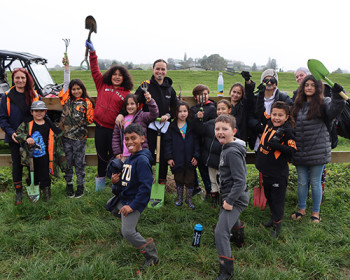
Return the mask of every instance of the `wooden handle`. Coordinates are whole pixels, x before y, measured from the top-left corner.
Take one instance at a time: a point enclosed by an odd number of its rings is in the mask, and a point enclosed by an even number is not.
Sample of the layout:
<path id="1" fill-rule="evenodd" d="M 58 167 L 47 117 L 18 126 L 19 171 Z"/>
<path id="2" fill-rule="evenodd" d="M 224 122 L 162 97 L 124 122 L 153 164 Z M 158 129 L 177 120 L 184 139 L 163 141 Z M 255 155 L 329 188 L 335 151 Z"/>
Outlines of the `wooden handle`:
<path id="1" fill-rule="evenodd" d="M 159 163 L 160 161 L 160 147 L 161 137 L 159 134 L 157 137 L 157 146 L 156 150 L 157 148 L 156 158 L 156 162 Z"/>
<path id="2" fill-rule="evenodd" d="M 339 94 L 343 99 L 347 101 L 349 98 L 342 90 Z"/>

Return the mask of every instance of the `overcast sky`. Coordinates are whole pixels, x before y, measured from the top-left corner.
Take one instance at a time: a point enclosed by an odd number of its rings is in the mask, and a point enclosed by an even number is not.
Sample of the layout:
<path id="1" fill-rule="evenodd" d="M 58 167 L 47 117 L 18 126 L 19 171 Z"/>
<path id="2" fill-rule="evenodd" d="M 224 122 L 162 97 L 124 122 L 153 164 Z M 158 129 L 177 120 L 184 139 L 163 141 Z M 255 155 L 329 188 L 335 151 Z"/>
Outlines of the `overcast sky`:
<path id="1" fill-rule="evenodd" d="M 350 70 L 349 21 L 349 2 L 345 0 L 283 0 L 278 1 L 242 0 L 217 0 L 213 1 L 201 0 L 162 0 L 87 1 L 75 0 L 18 0 L 14 1 L 1 1 L 1 26 L 0 49 L 33 53 L 47 58 L 49 67 L 60 64 L 65 48 L 62 38 L 71 38 L 68 52 L 72 65 L 79 65 L 84 58 L 85 42 L 89 31 L 85 29 L 85 16 L 92 15 L 97 21 L 97 34 L 93 33 L 91 37 L 99 58 L 114 59 L 124 62 L 131 61 L 135 64 L 142 63 L 150 63 L 159 58 L 183 59 L 185 53 L 194 59 L 217 53 L 227 59 L 238 60 L 251 66 L 254 62 L 258 65 L 265 65 L 270 57 L 276 59 L 278 67 L 286 71 L 307 65 L 307 60 L 311 58 L 320 59 L 330 72 L 337 69 Z"/>

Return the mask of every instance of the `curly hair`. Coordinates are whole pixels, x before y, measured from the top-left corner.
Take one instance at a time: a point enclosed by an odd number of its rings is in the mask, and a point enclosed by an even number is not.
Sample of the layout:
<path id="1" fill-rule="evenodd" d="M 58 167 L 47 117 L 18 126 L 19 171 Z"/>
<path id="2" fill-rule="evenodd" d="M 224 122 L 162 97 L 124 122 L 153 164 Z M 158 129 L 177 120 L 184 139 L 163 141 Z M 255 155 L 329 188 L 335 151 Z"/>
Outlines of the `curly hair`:
<path id="1" fill-rule="evenodd" d="M 24 93 L 26 101 L 26 105 L 30 107 L 32 103 L 32 101 L 36 96 L 34 89 L 34 81 L 31 75 L 23 68 L 16 68 L 12 73 L 12 81 L 14 85 L 14 75 L 15 77 L 16 73 L 21 72 L 26 75 L 26 83 Z"/>
<path id="2" fill-rule="evenodd" d="M 115 66 L 111 66 L 103 75 L 103 83 L 107 84 L 108 85 L 112 85 L 112 75 L 116 73 L 115 72 L 119 70 L 119 71 L 123 77 L 123 81 L 121 85 L 125 90 L 129 90 L 129 91 L 133 89 L 134 83 L 133 85 L 133 80 L 128 70 L 123 66 L 117 66 L 119 65 Z"/>
<path id="3" fill-rule="evenodd" d="M 292 115 L 295 120 L 296 120 L 298 112 L 302 109 L 307 101 L 307 97 L 305 93 L 305 86 L 306 82 L 311 81 L 313 81 L 315 85 L 315 93 L 311 97 L 310 103 L 307 114 L 307 118 L 308 120 L 319 117 L 322 117 L 322 112 L 321 108 L 324 103 L 323 85 L 321 81 L 317 81 L 312 75 L 307 75 L 303 80 L 301 84 L 298 89 L 297 94 L 292 111 Z"/>

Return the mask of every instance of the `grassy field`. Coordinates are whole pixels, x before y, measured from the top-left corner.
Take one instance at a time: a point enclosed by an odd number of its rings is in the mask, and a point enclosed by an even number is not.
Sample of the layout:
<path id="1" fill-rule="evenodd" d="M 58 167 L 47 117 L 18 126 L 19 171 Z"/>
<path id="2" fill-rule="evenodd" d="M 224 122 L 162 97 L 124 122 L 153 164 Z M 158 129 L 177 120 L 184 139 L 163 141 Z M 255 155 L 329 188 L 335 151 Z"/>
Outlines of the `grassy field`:
<path id="1" fill-rule="evenodd" d="M 218 71 L 193 71 L 169 70 L 167 76 L 173 80 L 173 87 L 178 92 L 179 88 L 179 84 L 181 84 L 183 95 L 192 95 L 192 89 L 198 84 L 206 84 L 211 90 L 211 95 L 216 96 L 218 73 Z M 279 89 L 286 92 L 291 93 L 298 87 L 293 73 L 287 73 L 284 72 L 278 73 L 279 77 Z M 91 96 L 96 96 L 96 90 L 91 75 L 90 71 L 71 71 L 71 78 L 78 78 L 82 80 L 87 88 L 88 91 Z M 240 74 L 232 76 L 224 74 L 224 95 L 229 97 L 229 91 L 232 85 L 237 82 L 240 82 L 244 84 L 244 80 Z M 330 74 L 329 79 L 342 85 L 348 93 L 350 90 L 350 74 Z M 138 70 L 131 70 L 130 72 L 133 78 L 135 86 L 134 91 L 142 80 L 149 79 L 152 75 L 152 71 Z M 63 83 L 63 71 L 50 71 L 51 74 L 55 82 L 59 83 Z M 252 72 L 252 80 L 259 84 L 260 82 L 261 72 Z"/>

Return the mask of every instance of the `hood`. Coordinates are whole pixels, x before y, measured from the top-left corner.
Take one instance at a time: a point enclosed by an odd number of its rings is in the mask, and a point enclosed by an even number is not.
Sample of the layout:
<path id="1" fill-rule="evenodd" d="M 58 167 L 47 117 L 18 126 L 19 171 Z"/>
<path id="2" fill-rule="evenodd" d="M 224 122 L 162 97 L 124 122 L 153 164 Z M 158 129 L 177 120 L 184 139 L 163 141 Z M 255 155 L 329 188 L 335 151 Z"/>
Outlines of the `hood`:
<path id="1" fill-rule="evenodd" d="M 241 153 L 245 155 L 246 153 L 246 142 L 238 138 L 235 138 L 235 140 L 233 142 L 226 144 L 223 146 L 223 150 L 228 148 L 231 147 L 236 147 Z"/>
<path id="2" fill-rule="evenodd" d="M 173 82 L 171 78 L 167 77 L 165 77 L 163 81 L 163 84 L 159 86 L 164 87 L 166 87 L 167 88 L 171 86 L 172 86 Z M 157 84 L 158 86 L 158 83 L 154 77 L 154 75 L 152 75 L 150 82 L 153 83 Z"/>
<path id="3" fill-rule="evenodd" d="M 133 159 L 142 155 L 146 156 L 149 160 L 151 163 L 153 160 L 153 158 L 151 152 L 147 149 L 142 149 L 142 150 L 138 152 L 133 155 L 129 156 Z"/>

